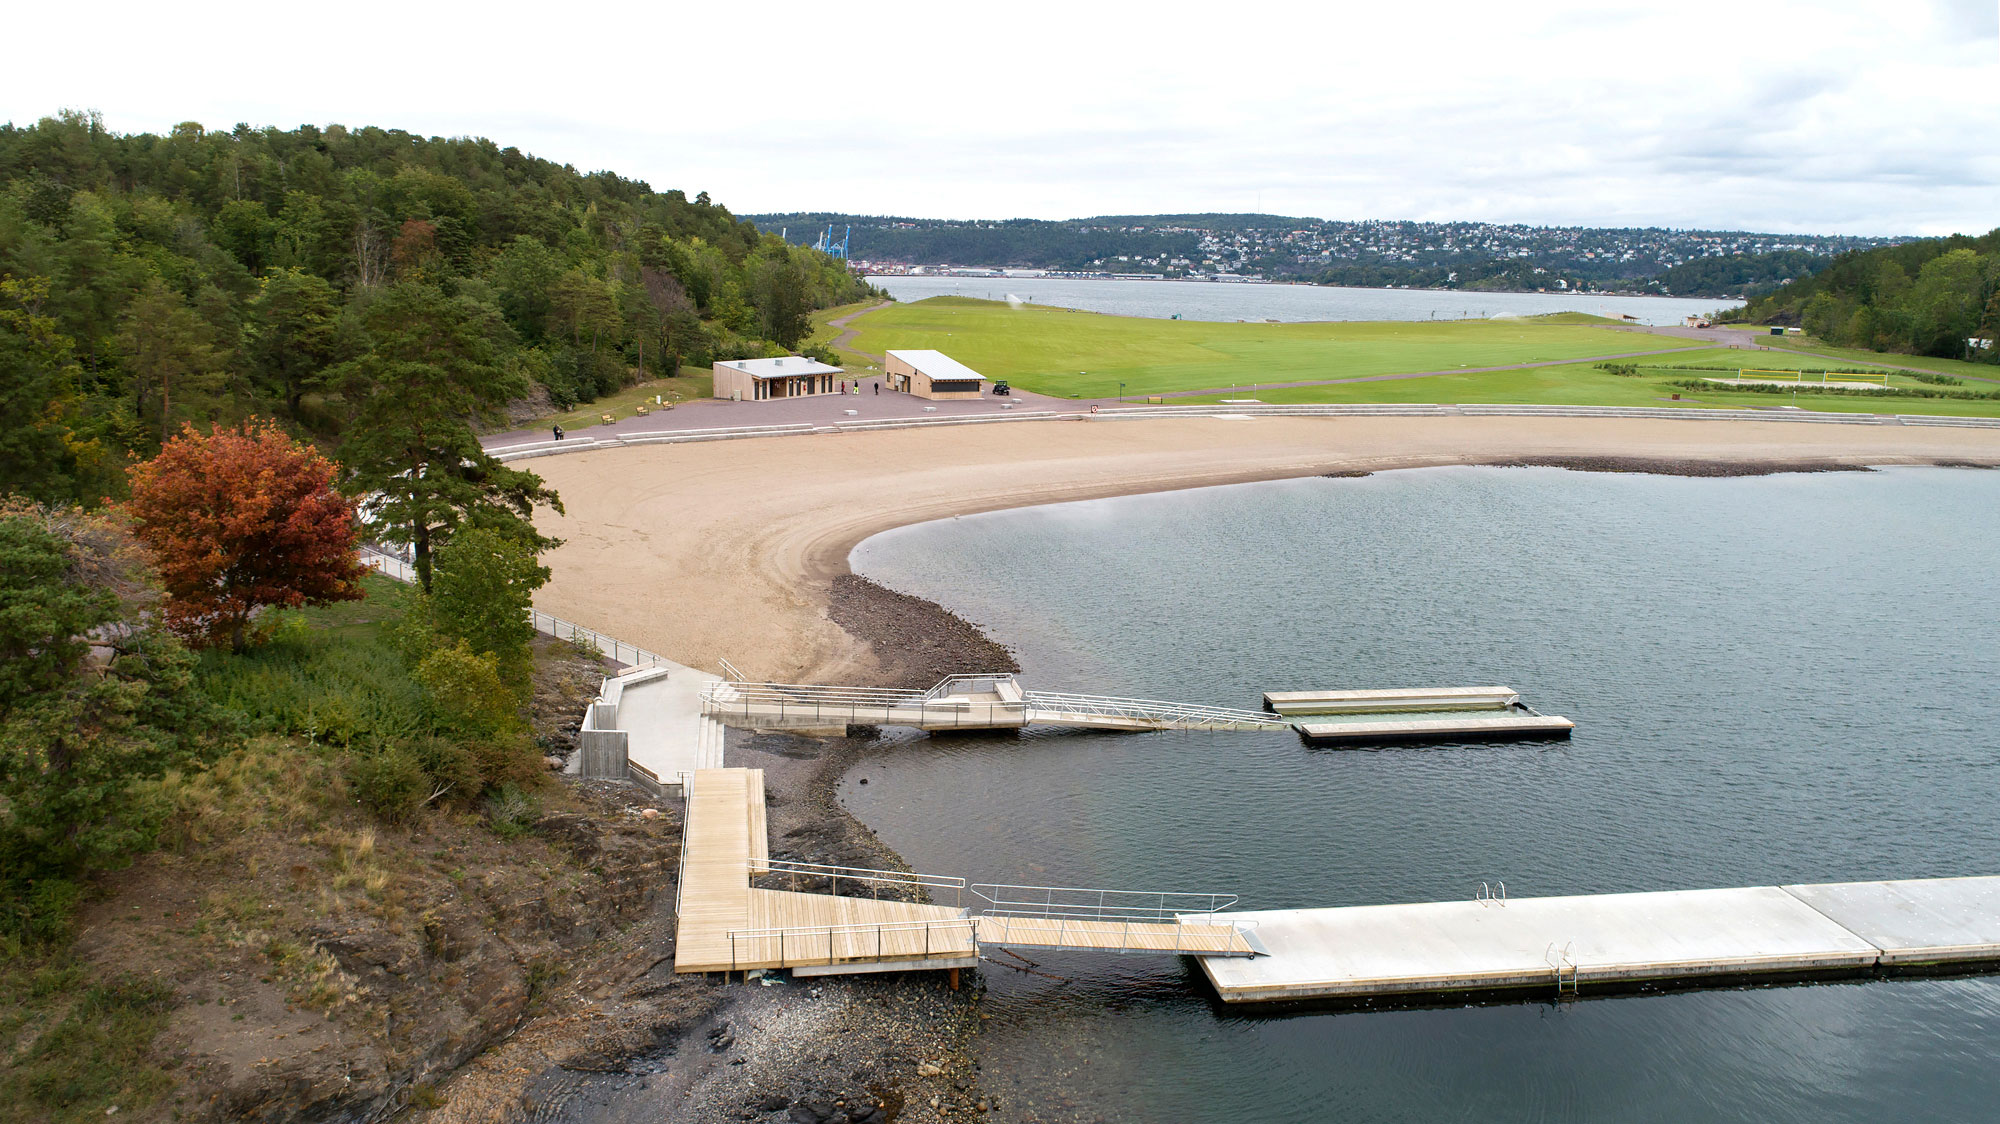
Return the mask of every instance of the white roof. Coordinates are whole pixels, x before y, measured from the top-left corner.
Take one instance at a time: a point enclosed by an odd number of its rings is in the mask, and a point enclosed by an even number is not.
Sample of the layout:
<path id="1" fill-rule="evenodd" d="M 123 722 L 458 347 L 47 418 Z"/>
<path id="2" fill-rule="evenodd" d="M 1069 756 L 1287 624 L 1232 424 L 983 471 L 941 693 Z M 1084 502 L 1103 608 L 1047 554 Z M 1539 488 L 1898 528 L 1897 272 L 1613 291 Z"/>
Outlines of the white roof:
<path id="1" fill-rule="evenodd" d="M 936 350 L 923 349 L 919 350 L 890 350 L 886 356 L 895 357 L 935 380 L 953 381 L 957 380 L 978 381 L 986 378 L 974 370 Z"/>
<path id="2" fill-rule="evenodd" d="M 759 379 L 796 376 L 839 374 L 845 373 L 842 368 L 825 364 L 799 355 L 781 358 L 749 359 L 721 361 L 717 365 L 739 370 Z"/>

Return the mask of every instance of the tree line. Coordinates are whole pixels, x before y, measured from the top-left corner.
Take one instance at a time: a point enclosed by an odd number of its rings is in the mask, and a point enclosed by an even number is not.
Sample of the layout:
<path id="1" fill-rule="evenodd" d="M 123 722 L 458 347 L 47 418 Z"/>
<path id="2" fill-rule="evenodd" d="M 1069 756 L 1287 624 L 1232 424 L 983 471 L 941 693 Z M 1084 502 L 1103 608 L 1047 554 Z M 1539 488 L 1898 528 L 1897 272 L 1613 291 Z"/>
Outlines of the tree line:
<path id="1" fill-rule="evenodd" d="M 68 112 L 26 126 L 0 125 L 0 403 L 10 427 L 0 438 L 0 484 L 38 499 L 91 501 L 121 493 L 125 466 L 156 451 L 183 424 L 267 417 L 324 445 L 336 442 L 396 387 L 385 353 L 441 330 L 483 374 L 473 407 L 483 410 L 541 387 L 557 409 L 589 401 L 636 377 L 674 374 L 679 365 L 788 352 L 809 332 L 811 311 L 872 293 L 839 262 L 764 234 L 709 199 L 602 172 L 585 173 L 480 138 L 426 138 L 395 129 L 323 127 L 210 130 L 189 122 L 162 135 L 110 133 L 96 114 Z"/>
<path id="2" fill-rule="evenodd" d="M 1983 347 L 1970 341 L 2000 339 L 2000 228 L 1979 237 L 1956 235 L 1843 255 L 1817 273 L 1750 302 L 1732 314 L 1733 319 L 1800 327 L 1829 343 L 1840 346 L 2000 363 L 2000 345 L 1989 342 Z"/>

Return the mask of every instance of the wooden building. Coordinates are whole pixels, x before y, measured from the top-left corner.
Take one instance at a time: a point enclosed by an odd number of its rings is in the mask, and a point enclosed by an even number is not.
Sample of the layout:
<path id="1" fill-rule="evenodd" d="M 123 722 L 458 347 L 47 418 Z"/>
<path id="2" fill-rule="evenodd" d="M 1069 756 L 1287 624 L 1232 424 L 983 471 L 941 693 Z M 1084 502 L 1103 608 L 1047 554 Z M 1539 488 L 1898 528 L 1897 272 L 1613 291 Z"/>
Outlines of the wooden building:
<path id="1" fill-rule="evenodd" d="M 843 369 L 797 355 L 789 357 L 719 361 L 713 365 L 713 397 L 720 399 L 743 401 L 756 401 L 839 393 L 845 378 Z"/>
<path id="2" fill-rule="evenodd" d="M 979 373 L 936 350 L 891 350 L 886 352 L 884 372 L 891 389 L 903 391 L 924 399 L 943 400 L 976 399 L 982 395 L 986 381 Z"/>

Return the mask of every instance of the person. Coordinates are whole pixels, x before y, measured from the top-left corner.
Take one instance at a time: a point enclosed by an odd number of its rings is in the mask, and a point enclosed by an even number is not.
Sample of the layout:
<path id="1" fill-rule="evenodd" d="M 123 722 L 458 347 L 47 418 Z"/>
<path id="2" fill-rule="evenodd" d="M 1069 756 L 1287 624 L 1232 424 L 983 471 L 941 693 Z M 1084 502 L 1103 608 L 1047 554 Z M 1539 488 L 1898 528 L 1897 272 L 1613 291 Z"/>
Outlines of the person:
<path id="1" fill-rule="evenodd" d="M 874 391 L 875 395 L 879 396 L 880 390 L 880 382 L 876 381 L 874 384 Z"/>
<path id="2" fill-rule="evenodd" d="M 564 432 L 561 426 L 558 424 L 552 427 L 554 440 L 559 441 L 564 440 Z"/>

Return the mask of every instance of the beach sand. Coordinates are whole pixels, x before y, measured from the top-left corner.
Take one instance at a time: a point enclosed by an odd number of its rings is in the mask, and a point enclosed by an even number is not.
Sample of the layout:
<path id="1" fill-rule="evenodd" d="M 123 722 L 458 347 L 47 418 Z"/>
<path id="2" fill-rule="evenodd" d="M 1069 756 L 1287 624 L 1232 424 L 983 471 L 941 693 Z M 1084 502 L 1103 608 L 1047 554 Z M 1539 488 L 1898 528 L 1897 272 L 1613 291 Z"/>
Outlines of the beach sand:
<path id="1" fill-rule="evenodd" d="M 855 544 L 885 529 L 960 514 L 1035 504 L 1268 479 L 1449 464 L 1552 464 L 1576 468 L 1714 475 L 1902 464 L 2000 465 L 2000 429 L 1769 422 L 1585 418 L 1277 418 L 1027 422 L 631 447 L 523 461 L 560 492 L 567 514 L 539 516 L 537 524 L 566 543 L 546 556 L 554 577 L 535 599 L 541 609 L 711 672 L 726 658 L 751 678 L 814 682 L 875 683 L 912 677 L 894 651 L 876 652 L 870 639 L 892 648 L 896 628 L 870 626 L 865 613 L 845 612 L 846 630 L 827 615 L 831 592 Z"/>

